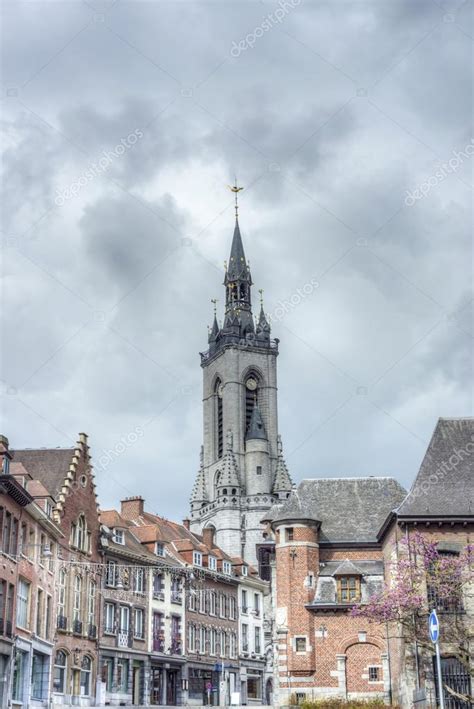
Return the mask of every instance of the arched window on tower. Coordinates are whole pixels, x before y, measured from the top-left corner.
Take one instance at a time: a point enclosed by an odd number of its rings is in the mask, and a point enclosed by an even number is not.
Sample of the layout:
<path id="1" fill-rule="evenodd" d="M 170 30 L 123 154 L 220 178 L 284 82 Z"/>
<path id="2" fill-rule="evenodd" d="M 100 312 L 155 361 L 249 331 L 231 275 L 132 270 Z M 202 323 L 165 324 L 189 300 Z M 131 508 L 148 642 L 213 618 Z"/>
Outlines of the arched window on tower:
<path id="1" fill-rule="evenodd" d="M 215 429 L 216 447 L 217 457 L 221 458 L 223 454 L 223 398 L 222 400 L 223 390 L 221 380 L 217 379 L 214 390 L 215 397 L 216 401 L 215 406 Z"/>
<path id="2" fill-rule="evenodd" d="M 259 382 L 256 373 L 249 373 L 245 381 L 245 434 L 248 430 L 255 402 L 259 404 Z"/>

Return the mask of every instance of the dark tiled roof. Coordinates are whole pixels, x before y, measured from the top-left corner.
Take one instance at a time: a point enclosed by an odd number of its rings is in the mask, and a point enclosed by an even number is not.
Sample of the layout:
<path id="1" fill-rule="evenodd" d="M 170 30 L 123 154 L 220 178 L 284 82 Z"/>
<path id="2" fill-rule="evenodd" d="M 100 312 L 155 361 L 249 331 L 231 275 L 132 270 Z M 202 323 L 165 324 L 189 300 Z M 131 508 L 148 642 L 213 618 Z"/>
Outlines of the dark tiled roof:
<path id="1" fill-rule="evenodd" d="M 21 463 L 34 480 L 39 480 L 55 499 L 59 496 L 65 478 L 69 469 L 69 465 L 74 454 L 74 448 L 55 448 L 53 449 L 31 449 L 15 450 L 11 451 L 12 455 L 12 460 L 16 463 Z"/>
<path id="2" fill-rule="evenodd" d="M 409 493 L 397 510 L 398 516 L 425 517 L 474 516 L 474 418 L 440 418 L 438 422 L 417 476 Z"/>
<path id="3" fill-rule="evenodd" d="M 362 570 L 357 566 L 351 561 L 351 560 L 347 559 L 341 563 L 335 570 L 333 575 L 335 576 L 358 575 L 362 576 L 363 574 Z"/>
<path id="4" fill-rule="evenodd" d="M 331 478 L 303 480 L 276 514 L 274 520 L 311 519 L 321 522 L 319 538 L 321 542 L 376 542 L 377 533 L 389 513 L 399 505 L 407 493 L 396 480 L 391 478 L 360 478 Z"/>

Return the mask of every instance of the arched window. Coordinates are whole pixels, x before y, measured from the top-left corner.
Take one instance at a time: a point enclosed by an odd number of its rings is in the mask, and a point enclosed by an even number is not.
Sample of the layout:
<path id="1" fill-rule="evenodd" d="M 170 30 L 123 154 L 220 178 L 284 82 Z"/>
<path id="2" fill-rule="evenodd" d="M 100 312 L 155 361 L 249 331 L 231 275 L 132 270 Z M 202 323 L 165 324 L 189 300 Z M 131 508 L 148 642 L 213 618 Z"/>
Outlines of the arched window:
<path id="1" fill-rule="evenodd" d="M 66 685 L 67 659 L 66 651 L 61 650 L 56 651 L 53 678 L 53 692 L 64 694 Z"/>
<path id="2" fill-rule="evenodd" d="M 255 402 L 259 403 L 259 378 L 255 373 L 251 372 L 247 376 L 245 380 L 245 434 L 248 430 Z"/>
<path id="3" fill-rule="evenodd" d="M 223 397 L 222 399 L 223 391 L 222 384 L 220 379 L 217 378 L 214 389 L 214 393 L 216 401 L 215 408 L 215 425 L 216 449 L 217 457 L 221 458 L 223 454 Z"/>
<path id="4" fill-rule="evenodd" d="M 58 588 L 57 613 L 57 628 L 65 629 L 66 618 L 66 588 L 67 574 L 64 568 L 59 571 Z"/>
<path id="5" fill-rule="evenodd" d="M 74 587 L 73 620 L 75 623 L 81 621 L 82 593 L 82 578 L 78 575 L 76 575 L 74 581 Z"/>
<path id="6" fill-rule="evenodd" d="M 87 656 L 84 656 L 81 665 L 80 681 L 81 691 L 81 696 L 89 696 L 91 683 L 90 679 L 91 675 L 91 658 Z"/>

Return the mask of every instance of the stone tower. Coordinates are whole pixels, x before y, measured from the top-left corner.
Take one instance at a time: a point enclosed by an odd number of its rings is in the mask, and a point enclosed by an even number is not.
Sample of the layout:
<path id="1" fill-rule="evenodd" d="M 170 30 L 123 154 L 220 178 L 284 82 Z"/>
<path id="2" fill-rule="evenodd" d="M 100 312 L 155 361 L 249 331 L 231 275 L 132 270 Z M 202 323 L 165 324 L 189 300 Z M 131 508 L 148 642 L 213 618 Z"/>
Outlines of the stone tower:
<path id="1" fill-rule="evenodd" d="M 277 401 L 277 361 L 279 341 L 270 338 L 270 325 L 261 305 L 258 319 L 254 320 L 251 295 L 252 281 L 249 265 L 245 256 L 237 215 L 230 256 L 224 279 L 225 293 L 225 312 L 223 325 L 219 326 L 216 314 L 208 339 L 209 349 L 200 355 L 203 374 L 203 442 L 200 465 L 191 498 L 191 530 L 200 533 L 204 527 L 215 527 L 216 543 L 232 556 L 242 556 L 249 564 L 257 561 L 256 544 L 263 543 L 261 520 L 265 513 L 277 500 L 286 499 L 292 488 L 291 480 L 283 458 L 281 441 L 278 432 Z"/>

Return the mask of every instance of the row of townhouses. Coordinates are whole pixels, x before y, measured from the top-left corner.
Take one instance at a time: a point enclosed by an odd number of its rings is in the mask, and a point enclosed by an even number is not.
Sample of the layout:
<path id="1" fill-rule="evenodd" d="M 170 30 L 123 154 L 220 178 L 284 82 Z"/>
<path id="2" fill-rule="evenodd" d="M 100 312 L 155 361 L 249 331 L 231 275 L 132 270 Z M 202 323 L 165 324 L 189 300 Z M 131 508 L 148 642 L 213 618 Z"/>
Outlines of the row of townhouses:
<path id="1" fill-rule="evenodd" d="M 8 439 L 1 437 L 0 516 L 0 694 L 1 706 L 98 705 L 133 705 L 229 704 L 232 699 L 247 704 L 265 704 L 266 654 L 270 633 L 264 623 L 264 608 L 270 584 L 260 579 L 252 566 L 223 552 L 215 543 L 213 527 L 199 535 L 191 532 L 186 520 L 181 525 L 145 511 L 142 497 L 123 499 L 120 510 L 99 510 L 86 435 L 81 434 L 75 449 L 9 450 Z"/>

